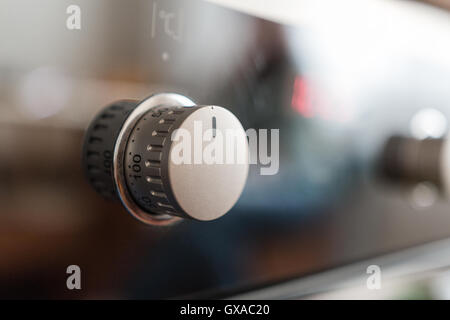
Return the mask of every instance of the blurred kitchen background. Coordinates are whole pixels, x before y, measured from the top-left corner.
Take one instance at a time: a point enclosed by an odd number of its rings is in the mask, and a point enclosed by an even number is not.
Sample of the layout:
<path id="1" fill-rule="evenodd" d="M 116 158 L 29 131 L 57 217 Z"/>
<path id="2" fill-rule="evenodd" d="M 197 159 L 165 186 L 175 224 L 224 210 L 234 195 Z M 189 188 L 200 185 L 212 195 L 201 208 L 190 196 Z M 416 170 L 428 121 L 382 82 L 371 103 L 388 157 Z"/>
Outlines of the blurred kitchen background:
<path id="1" fill-rule="evenodd" d="M 391 135 L 400 134 L 421 139 L 446 137 L 450 108 L 450 1 L 350 0 L 247 1 L 157 0 L 0 0 L 0 298 L 136 298 L 223 297 L 329 270 L 376 257 L 450 237 L 450 204 L 435 185 L 428 181 L 407 185 L 388 182 L 377 171 L 383 146 Z M 260 176 L 258 168 L 252 167 L 244 194 L 233 210 L 216 222 L 185 221 L 169 228 L 153 228 L 137 222 L 118 204 L 101 199 L 88 185 L 81 170 L 81 145 L 85 127 L 102 107 L 120 98 L 142 99 L 154 92 L 172 91 L 187 95 L 200 104 L 224 105 L 238 116 L 245 128 L 280 128 L 280 172 L 273 176 Z M 362 289 L 334 297 L 362 298 L 361 290 L 374 298 L 447 298 L 449 287 L 448 274 L 444 263 L 429 263 L 407 275 L 406 293 L 374 296 L 365 289 L 365 268 L 357 269 L 362 282 L 348 284 Z M 66 266 L 78 264 L 82 271 L 82 291 L 66 290 Z M 290 297 L 312 297 L 341 280 L 335 276 L 319 290 L 299 283 Z M 81 30 L 69 30 L 66 26 L 70 4 L 81 8 Z M 419 255 L 411 263 L 418 266 L 437 258 Z M 388 265 L 405 262 L 401 255 L 393 256 Z M 435 291 L 428 283 L 445 283 Z"/>

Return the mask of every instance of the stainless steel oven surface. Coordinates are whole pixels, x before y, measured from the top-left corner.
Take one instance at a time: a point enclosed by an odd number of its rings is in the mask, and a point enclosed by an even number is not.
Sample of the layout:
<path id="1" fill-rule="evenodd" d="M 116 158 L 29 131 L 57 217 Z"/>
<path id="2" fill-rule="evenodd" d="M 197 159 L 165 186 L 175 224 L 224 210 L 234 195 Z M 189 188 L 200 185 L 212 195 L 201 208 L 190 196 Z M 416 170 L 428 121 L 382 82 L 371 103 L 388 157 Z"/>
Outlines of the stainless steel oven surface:
<path id="1" fill-rule="evenodd" d="M 412 267 L 402 274 L 416 274 L 447 267 L 445 256 L 450 229 L 450 207 L 447 193 L 450 181 L 447 136 L 450 107 L 450 16 L 445 7 L 410 1 L 268 1 L 136 0 L 39 0 L 3 0 L 0 4 L 0 298 L 106 298 L 131 299 L 253 297 L 274 298 L 311 297 L 354 279 L 353 285 L 364 287 L 373 267 L 391 273 L 399 265 Z M 195 120 L 212 132 L 209 142 L 221 138 L 221 128 L 233 128 L 247 135 L 235 151 L 249 156 L 245 164 L 198 164 L 177 166 L 171 163 L 175 153 L 174 129 L 195 133 Z M 79 283 L 70 276 L 81 275 Z"/>

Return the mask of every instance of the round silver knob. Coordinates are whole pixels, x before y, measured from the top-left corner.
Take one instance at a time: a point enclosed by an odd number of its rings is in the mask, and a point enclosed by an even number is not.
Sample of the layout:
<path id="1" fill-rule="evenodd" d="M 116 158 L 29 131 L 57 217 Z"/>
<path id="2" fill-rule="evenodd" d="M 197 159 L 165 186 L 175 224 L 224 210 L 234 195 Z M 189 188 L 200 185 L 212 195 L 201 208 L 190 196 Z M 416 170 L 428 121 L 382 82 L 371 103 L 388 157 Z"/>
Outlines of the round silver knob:
<path id="1" fill-rule="evenodd" d="M 92 185 L 102 194 L 108 197 L 117 195 L 127 210 L 136 218 L 146 223 L 159 225 L 171 223 L 180 218 L 190 218 L 203 221 L 214 220 L 228 212 L 238 200 L 244 188 L 248 172 L 248 145 L 246 135 L 238 119 L 227 109 L 217 106 L 196 106 L 193 101 L 181 95 L 170 93 L 163 93 L 149 97 L 141 102 L 133 101 L 121 101 L 107 107 L 95 118 L 86 135 L 83 153 L 84 165 L 88 177 Z"/>

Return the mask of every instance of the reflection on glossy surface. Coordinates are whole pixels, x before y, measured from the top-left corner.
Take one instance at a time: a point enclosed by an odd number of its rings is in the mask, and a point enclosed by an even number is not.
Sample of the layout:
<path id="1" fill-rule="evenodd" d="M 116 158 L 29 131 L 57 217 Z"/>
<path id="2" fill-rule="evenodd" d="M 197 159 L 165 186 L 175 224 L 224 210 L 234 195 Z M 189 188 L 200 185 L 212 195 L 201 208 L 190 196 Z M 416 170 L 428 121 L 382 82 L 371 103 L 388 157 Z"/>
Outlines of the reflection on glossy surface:
<path id="1" fill-rule="evenodd" d="M 412 3 L 402 3 L 400 11 L 383 1 L 374 2 L 374 12 L 357 5 L 350 9 L 343 4 L 334 4 L 337 11 L 327 12 L 317 7 L 310 9 L 313 19 L 301 27 L 284 26 L 200 1 L 158 1 L 157 10 L 184 12 L 183 39 L 173 39 L 159 19 L 153 35 L 151 25 L 155 1 L 146 0 L 120 1 L 79 1 L 85 19 L 81 31 L 67 31 L 62 19 L 69 1 L 43 0 L 38 9 L 29 0 L 7 1 L 0 3 L 0 201 L 0 256 L 0 297 L 77 297 L 100 298 L 142 297 L 149 298 L 184 296 L 213 290 L 232 290 L 293 277 L 395 249 L 450 236 L 448 203 L 438 199 L 430 201 L 430 190 L 422 187 L 412 192 L 419 209 L 411 203 L 411 193 L 380 181 L 373 170 L 380 149 L 386 138 L 395 133 L 409 133 L 410 129 L 431 135 L 446 134 L 450 102 L 448 52 L 449 21 L 447 13 Z M 149 228 L 132 219 L 116 204 L 99 199 L 85 182 L 80 169 L 80 151 L 84 129 L 94 114 L 108 102 L 121 98 L 141 99 L 156 91 L 176 91 L 202 103 L 229 106 L 246 128 L 280 128 L 280 172 L 273 176 L 260 176 L 258 167 L 251 168 L 247 186 L 233 211 L 217 221 L 204 223 L 186 221 L 170 228 Z M 65 268 L 72 263 L 80 265 L 83 275 L 82 292 L 65 290 Z M 417 116 L 425 107 L 439 110 L 440 128 L 427 126 L 428 117 Z M 353 13 L 344 20 L 336 12 Z M 385 26 L 386 13 L 392 22 Z"/>

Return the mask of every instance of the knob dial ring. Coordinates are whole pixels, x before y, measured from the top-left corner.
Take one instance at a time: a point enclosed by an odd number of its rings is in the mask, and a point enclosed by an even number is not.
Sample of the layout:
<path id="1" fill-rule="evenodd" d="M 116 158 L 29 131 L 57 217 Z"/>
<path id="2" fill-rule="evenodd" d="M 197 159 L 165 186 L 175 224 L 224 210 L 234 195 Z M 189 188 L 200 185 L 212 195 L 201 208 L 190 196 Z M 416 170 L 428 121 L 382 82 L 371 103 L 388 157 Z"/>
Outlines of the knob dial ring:
<path id="1" fill-rule="evenodd" d="M 190 107 L 195 106 L 194 102 L 185 96 L 173 93 L 162 93 L 155 94 L 145 99 L 140 103 L 136 107 L 130 114 L 124 123 L 117 137 L 116 143 L 114 147 L 113 158 L 113 174 L 117 192 L 120 200 L 128 212 L 141 222 L 153 225 L 166 225 L 171 224 L 181 218 L 163 214 L 152 214 L 145 211 L 136 203 L 127 187 L 124 166 L 125 153 L 128 138 L 136 124 L 147 112 L 153 108 L 163 106 L 175 106 Z"/>

